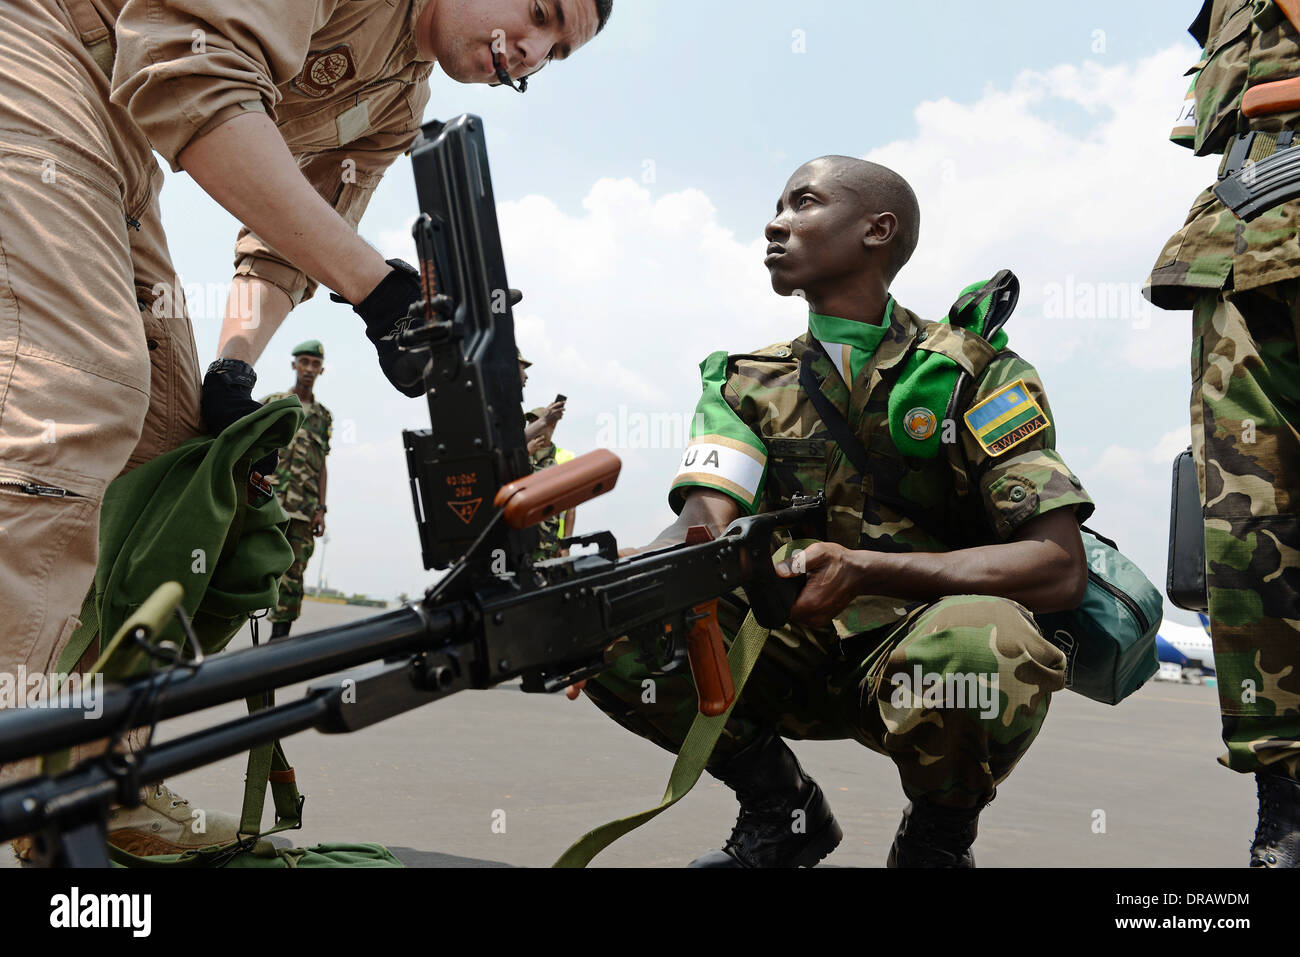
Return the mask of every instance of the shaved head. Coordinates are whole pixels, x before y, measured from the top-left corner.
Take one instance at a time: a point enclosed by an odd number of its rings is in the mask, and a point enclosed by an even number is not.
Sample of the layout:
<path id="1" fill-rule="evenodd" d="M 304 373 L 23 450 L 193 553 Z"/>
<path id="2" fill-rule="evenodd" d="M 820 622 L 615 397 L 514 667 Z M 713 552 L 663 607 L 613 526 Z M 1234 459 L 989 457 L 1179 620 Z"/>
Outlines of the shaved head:
<path id="1" fill-rule="evenodd" d="M 897 274 L 910 259 L 918 243 L 920 216 L 919 204 L 911 187 L 899 174 L 884 166 L 857 158 L 830 154 L 810 162 L 809 166 L 816 163 L 825 164 L 831 169 L 833 178 L 857 197 L 863 214 L 893 213 L 897 221 L 897 231 L 890 245 L 890 278 Z"/>

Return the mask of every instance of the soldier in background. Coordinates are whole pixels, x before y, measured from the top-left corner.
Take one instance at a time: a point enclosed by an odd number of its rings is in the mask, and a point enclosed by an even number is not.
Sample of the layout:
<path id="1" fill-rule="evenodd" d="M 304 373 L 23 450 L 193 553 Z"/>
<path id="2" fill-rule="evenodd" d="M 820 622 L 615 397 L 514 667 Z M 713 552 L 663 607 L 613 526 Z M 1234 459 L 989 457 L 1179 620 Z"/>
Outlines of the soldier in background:
<path id="1" fill-rule="evenodd" d="M 1260 805 L 1258 826 L 1251 850 L 1251 867 L 1295 867 L 1300 859 L 1300 430 L 1300 202 L 1284 203 L 1248 224 L 1238 221 L 1208 189 L 1197 198 L 1185 225 L 1168 242 L 1143 293 L 1159 308 L 1193 310 L 1191 423 L 1205 525 L 1207 598 L 1227 753 L 1219 761 L 1235 771 L 1255 774 Z M 1269 0 L 1207 0 L 1189 31 L 1204 48 L 1183 114 L 1171 138 L 1199 155 L 1224 154 L 1219 178 L 1290 145 L 1300 111 L 1246 118 L 1240 105 L 1250 87 L 1300 74 L 1300 3 Z"/>
<path id="2" fill-rule="evenodd" d="M 533 473 L 573 458 L 573 453 L 555 448 L 552 439 L 555 427 L 564 414 L 566 401 L 562 395 L 549 405 L 526 413 L 525 436 Z M 532 554 L 532 561 L 539 561 L 560 556 L 559 540 L 567 535 L 571 535 L 576 514 L 576 507 L 561 515 L 553 516 L 537 526 L 541 537 L 540 545 Z M 517 350 L 521 388 L 527 387 L 528 375 L 527 370 L 532 364 Z M 567 457 L 560 458 L 560 453 Z"/>
<path id="3" fill-rule="evenodd" d="M 526 437 L 531 429 L 536 433 L 528 439 L 528 447 L 533 473 L 573 460 L 576 456 L 572 451 L 558 447 L 554 442 L 554 431 L 563 414 L 565 402 L 558 400 L 550 406 L 534 409 L 526 414 Z M 560 546 L 561 540 L 573 534 L 576 517 L 576 506 L 546 519 L 537 526 L 541 537 L 540 546 L 533 552 L 533 561 L 540 561 L 565 555 L 568 551 Z"/>
<path id="4" fill-rule="evenodd" d="M 315 339 L 300 343 L 293 351 L 292 367 L 297 378 L 293 390 L 273 394 L 261 400 L 263 404 L 293 395 L 299 399 L 306 414 L 291 446 L 282 451 L 276 473 L 270 479 L 290 520 L 286 535 L 294 554 L 294 561 L 280 581 L 277 605 L 270 617 L 273 624 L 271 639 L 288 635 L 293 622 L 299 617 L 304 593 L 303 580 L 306 568 L 314 549 L 315 539 L 325 533 L 327 462 L 332 432 L 332 413 L 316 400 L 313 391 L 315 380 L 324 373 L 322 344 Z"/>

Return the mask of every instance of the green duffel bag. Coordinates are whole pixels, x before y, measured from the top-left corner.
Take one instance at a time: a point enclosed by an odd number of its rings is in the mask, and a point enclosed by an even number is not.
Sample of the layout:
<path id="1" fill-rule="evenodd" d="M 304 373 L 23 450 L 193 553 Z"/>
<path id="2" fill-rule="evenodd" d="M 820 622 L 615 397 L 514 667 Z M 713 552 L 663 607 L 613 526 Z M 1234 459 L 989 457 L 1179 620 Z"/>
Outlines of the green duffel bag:
<path id="1" fill-rule="evenodd" d="M 366 843 L 354 844 L 323 844 L 308 848 L 280 848 L 265 840 L 260 840 L 249 850 L 212 847 L 187 852 L 183 854 L 135 857 L 110 846 L 110 856 L 115 867 L 267 868 L 276 869 L 363 867 L 399 868 L 406 866 L 382 845 Z"/>
<path id="2" fill-rule="evenodd" d="M 1155 637 L 1163 618 L 1163 599 L 1159 591 L 1132 562 L 1121 553 L 1113 542 L 1084 527 L 1081 531 L 1090 576 L 1082 605 L 1073 611 L 1035 615 L 1045 637 L 1067 654 L 1066 688 L 1105 704 L 1117 704 L 1140 687 L 1159 670 Z"/>

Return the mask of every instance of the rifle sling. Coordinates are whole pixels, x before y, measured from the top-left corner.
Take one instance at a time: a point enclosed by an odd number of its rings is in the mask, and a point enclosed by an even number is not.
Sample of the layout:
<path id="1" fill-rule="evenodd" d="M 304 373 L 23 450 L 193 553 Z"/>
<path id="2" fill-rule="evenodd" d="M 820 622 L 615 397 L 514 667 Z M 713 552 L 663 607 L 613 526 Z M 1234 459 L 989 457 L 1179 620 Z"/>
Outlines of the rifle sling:
<path id="1" fill-rule="evenodd" d="M 723 714 L 713 717 L 696 714 L 687 735 L 680 748 L 661 803 L 650 809 L 600 826 L 587 833 L 563 853 L 553 866 L 559 868 L 583 868 L 602 850 L 614 841 L 655 817 L 686 795 L 699 779 L 722 731 L 767 640 L 770 631 L 758 625 L 751 611 L 746 617 L 730 648 L 727 656 L 735 690 L 735 699 Z"/>
<path id="2" fill-rule="evenodd" d="M 938 541 L 944 541 L 939 526 L 927 517 L 916 514 L 916 508 L 901 497 L 881 487 L 880 476 L 872 469 L 868 453 L 843 416 L 835 406 L 821 391 L 821 384 L 811 366 L 813 357 L 824 354 L 817 349 L 809 348 L 800 358 L 799 379 L 801 387 L 812 402 L 819 417 L 844 456 L 864 479 L 871 478 L 871 491 L 868 497 L 886 505 L 903 515 Z"/>

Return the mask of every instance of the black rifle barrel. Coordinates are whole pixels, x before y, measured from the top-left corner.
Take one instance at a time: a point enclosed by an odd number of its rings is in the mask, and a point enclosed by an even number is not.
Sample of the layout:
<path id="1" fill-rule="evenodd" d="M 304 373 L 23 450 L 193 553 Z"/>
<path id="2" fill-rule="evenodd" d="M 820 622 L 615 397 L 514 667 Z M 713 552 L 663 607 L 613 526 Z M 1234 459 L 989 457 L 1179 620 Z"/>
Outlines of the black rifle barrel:
<path id="1" fill-rule="evenodd" d="M 136 785 L 150 784 L 246 751 L 251 748 L 315 726 L 337 707 L 339 694 L 317 693 L 306 698 L 265 710 L 152 747 L 135 756 L 136 770 L 129 780 L 114 774 L 100 761 L 89 761 L 55 779 L 44 777 L 26 780 L 0 790 L 0 841 L 28 834 L 56 822 L 61 816 L 89 813 L 106 800 L 127 804 L 135 803 L 128 792 Z"/>
<path id="2" fill-rule="evenodd" d="M 57 708 L 13 709 L 0 713 L 0 763 L 50 752 L 109 736 L 126 721 L 139 694 L 146 694 L 151 681 L 159 685 L 149 713 L 158 721 L 240 699 L 261 692 L 340 671 L 390 656 L 412 653 L 453 640 L 470 622 L 470 613 L 462 603 L 430 610 L 414 605 L 360 621 L 210 658 L 192 672 L 180 667 L 172 674 L 134 680 L 124 686 L 105 689 L 98 716 L 90 719 L 83 708 Z"/>

